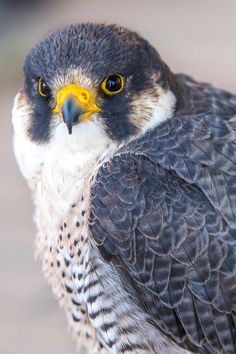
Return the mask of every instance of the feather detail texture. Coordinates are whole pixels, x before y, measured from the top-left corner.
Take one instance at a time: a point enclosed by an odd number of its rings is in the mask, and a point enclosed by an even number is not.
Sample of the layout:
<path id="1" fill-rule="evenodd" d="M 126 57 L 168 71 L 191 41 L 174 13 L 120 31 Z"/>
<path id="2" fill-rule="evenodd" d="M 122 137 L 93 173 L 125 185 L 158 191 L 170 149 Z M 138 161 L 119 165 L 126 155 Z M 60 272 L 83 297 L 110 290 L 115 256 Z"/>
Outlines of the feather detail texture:
<path id="1" fill-rule="evenodd" d="M 162 332 L 184 348 L 200 353 L 236 353 L 236 329 L 235 325 L 236 311 L 236 96 L 203 84 L 197 84 L 187 76 L 179 75 L 178 80 L 184 91 L 184 105 L 174 116 L 140 138 L 135 140 L 121 149 L 99 169 L 91 196 L 92 207 L 90 219 L 90 229 L 104 259 L 114 265 L 125 283 L 132 287 L 141 307 L 148 313 L 155 324 Z"/>

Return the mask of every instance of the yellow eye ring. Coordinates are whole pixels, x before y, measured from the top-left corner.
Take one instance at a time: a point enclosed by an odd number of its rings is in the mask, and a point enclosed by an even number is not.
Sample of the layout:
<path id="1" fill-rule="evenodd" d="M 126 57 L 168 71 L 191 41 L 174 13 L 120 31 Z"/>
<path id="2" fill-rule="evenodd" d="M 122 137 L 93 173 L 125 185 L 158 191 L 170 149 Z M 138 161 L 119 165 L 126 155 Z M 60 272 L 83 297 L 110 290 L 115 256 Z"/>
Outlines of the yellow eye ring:
<path id="1" fill-rule="evenodd" d="M 115 74 L 110 75 L 103 80 L 101 84 L 101 87 L 104 93 L 111 96 L 119 93 L 123 90 L 125 82 L 125 80 L 123 76 L 115 73 Z"/>
<path id="2" fill-rule="evenodd" d="M 38 81 L 38 91 L 41 96 L 46 97 L 47 97 L 48 93 L 48 88 L 45 82 L 42 78 L 39 78 Z"/>

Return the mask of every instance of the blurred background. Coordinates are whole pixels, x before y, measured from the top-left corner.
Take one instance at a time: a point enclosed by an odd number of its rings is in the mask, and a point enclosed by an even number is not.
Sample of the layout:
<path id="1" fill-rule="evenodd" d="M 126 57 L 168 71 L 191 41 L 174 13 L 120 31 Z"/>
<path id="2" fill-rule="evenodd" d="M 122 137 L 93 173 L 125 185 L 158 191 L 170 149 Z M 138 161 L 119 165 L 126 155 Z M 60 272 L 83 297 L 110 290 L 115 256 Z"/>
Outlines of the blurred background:
<path id="1" fill-rule="evenodd" d="M 120 24 L 139 32 L 155 46 L 174 72 L 185 72 L 200 80 L 208 82 L 236 93 L 236 0 L 207 0 L 203 1 L 189 0 L 79 0 L 55 1 L 31 0 L 0 0 L 0 166 L 0 354 L 75 354 L 75 346 L 68 333 L 66 320 L 63 312 L 59 307 L 41 273 L 40 265 L 34 261 L 33 243 L 35 231 L 32 221 L 32 207 L 28 188 L 20 175 L 14 160 L 12 149 L 11 109 L 13 98 L 21 85 L 23 60 L 30 47 L 50 30 L 68 24 L 83 21 L 94 21 Z"/>

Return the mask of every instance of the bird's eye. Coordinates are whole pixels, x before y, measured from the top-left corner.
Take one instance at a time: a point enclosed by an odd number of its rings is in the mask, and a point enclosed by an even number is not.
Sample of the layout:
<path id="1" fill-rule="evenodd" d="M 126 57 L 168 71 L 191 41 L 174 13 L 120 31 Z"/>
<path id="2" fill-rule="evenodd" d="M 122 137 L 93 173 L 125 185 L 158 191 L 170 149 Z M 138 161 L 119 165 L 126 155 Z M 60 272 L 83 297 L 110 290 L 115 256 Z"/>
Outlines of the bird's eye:
<path id="1" fill-rule="evenodd" d="M 49 95 L 49 88 L 45 82 L 42 78 L 39 78 L 38 81 L 38 91 L 41 96 L 46 97 Z"/>
<path id="2" fill-rule="evenodd" d="M 113 74 L 104 79 L 101 85 L 103 92 L 109 95 L 113 95 L 118 93 L 122 91 L 123 90 L 125 81 L 123 76 L 119 74 Z"/>

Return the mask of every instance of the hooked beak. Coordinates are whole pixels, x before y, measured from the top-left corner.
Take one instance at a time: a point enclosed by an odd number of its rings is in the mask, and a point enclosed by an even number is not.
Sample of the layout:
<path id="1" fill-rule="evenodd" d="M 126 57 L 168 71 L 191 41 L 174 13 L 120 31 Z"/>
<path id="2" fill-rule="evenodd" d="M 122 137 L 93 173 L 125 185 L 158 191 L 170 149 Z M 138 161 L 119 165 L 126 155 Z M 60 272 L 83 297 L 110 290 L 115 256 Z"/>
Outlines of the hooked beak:
<path id="1" fill-rule="evenodd" d="M 71 134 L 73 125 L 77 124 L 77 123 L 91 119 L 92 113 L 102 110 L 96 105 L 94 95 L 87 89 L 79 86 L 75 84 L 71 84 L 64 87 L 59 90 L 57 94 L 57 103 L 54 112 L 57 113 L 60 118 L 67 126 L 69 134 Z"/>

